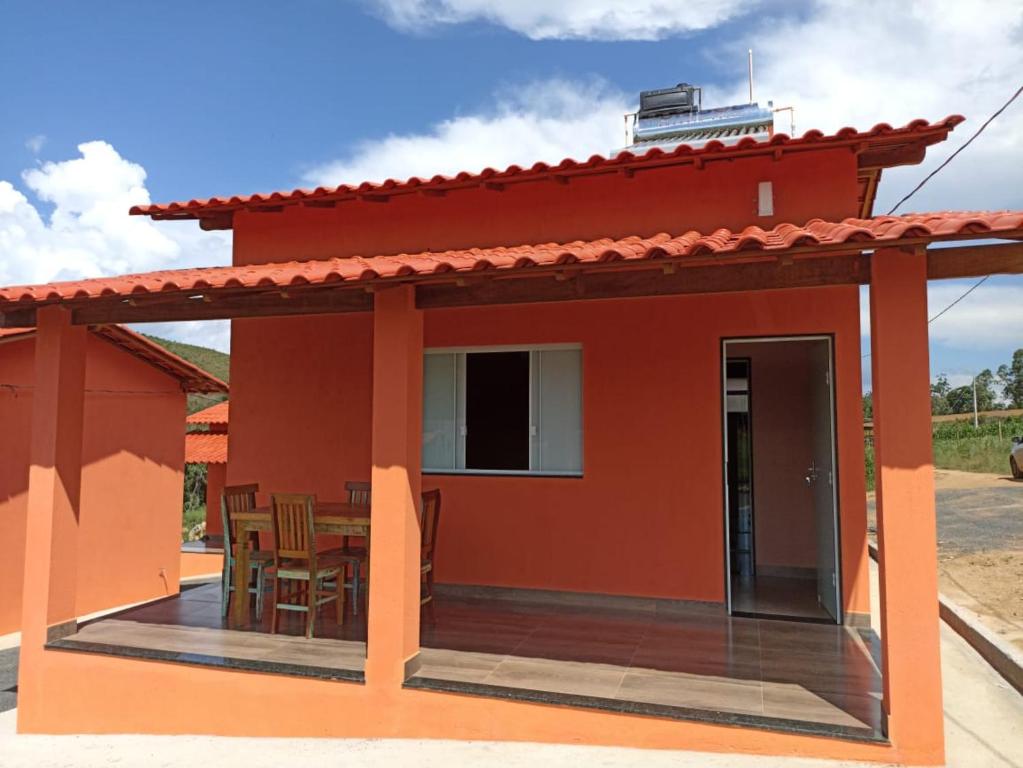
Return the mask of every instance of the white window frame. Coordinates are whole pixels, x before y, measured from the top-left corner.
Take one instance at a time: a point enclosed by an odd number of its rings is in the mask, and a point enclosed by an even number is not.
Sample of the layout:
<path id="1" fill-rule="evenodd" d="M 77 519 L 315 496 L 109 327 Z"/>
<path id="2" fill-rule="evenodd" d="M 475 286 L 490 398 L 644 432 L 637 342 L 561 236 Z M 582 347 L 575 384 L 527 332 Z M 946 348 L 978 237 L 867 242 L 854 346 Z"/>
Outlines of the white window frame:
<path id="1" fill-rule="evenodd" d="M 582 477 L 585 464 L 583 433 L 585 429 L 583 415 L 583 364 L 581 343 L 553 343 L 547 344 L 432 347 L 424 349 L 424 357 L 430 355 L 462 355 L 484 353 L 531 352 L 529 371 L 529 461 L 532 468 L 534 457 L 539 451 L 534 451 L 534 441 L 540 436 L 540 424 L 533 424 L 537 394 L 537 380 L 532 353 L 545 351 L 574 350 L 580 352 L 580 388 L 579 397 L 580 419 L 580 469 L 573 471 L 560 470 L 556 471 L 535 469 L 515 470 L 453 468 L 422 467 L 422 474 L 441 475 L 481 475 L 559 477 Z M 466 433 L 465 418 L 466 366 L 463 359 L 460 365 L 456 359 L 455 373 L 456 379 L 453 395 L 456 399 L 455 408 L 456 426 L 455 461 L 457 465 L 459 456 L 464 462 Z"/>

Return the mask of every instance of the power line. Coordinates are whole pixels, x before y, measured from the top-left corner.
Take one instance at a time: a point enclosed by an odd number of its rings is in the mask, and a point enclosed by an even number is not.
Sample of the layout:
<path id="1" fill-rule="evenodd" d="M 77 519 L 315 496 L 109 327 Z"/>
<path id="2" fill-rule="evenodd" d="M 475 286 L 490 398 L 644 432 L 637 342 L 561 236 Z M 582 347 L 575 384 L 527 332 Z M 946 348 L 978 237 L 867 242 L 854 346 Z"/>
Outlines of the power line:
<path id="1" fill-rule="evenodd" d="M 890 209 L 886 215 L 892 215 L 933 177 L 942 170 L 959 154 L 964 150 L 1003 112 L 1023 93 L 1023 85 L 1021 85 L 1006 102 L 983 123 L 966 142 L 957 149 Z M 983 277 L 943 309 L 927 320 L 929 325 L 949 311 L 979 287 L 991 277 L 990 274 Z M 870 357 L 871 353 L 861 355 L 861 360 Z"/>
<path id="2" fill-rule="evenodd" d="M 968 289 L 943 309 L 933 316 L 928 321 L 928 325 L 931 324 L 958 304 L 990 278 L 993 275 L 986 275 L 974 284 Z M 871 356 L 869 352 L 861 356 L 861 360 Z"/>
<path id="3" fill-rule="evenodd" d="M 887 215 L 892 215 L 933 177 L 942 170 L 957 156 L 971 144 L 987 127 L 991 123 L 1023 93 L 1023 85 L 1021 85 L 1009 99 L 979 127 L 975 133 L 962 145 L 958 148 L 936 168 L 930 173 L 915 187 L 901 199 L 888 211 Z"/>
<path id="4" fill-rule="evenodd" d="M 957 298 L 943 309 L 928 320 L 928 324 L 932 323 L 951 309 L 964 299 L 981 285 L 989 279 L 992 275 L 986 275 L 974 284 Z"/>

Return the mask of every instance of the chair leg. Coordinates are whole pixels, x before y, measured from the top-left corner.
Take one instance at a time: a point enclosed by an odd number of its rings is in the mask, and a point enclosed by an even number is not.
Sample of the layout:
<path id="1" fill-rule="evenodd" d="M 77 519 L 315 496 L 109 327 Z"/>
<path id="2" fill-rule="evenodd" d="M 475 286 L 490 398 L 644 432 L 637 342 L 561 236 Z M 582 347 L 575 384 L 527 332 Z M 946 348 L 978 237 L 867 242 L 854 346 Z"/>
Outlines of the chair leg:
<path id="1" fill-rule="evenodd" d="M 353 610 L 353 616 L 357 616 L 358 612 L 360 592 L 361 576 L 361 562 L 355 560 L 352 565 L 353 571 L 353 580 L 352 578 L 353 590 L 352 604 Z"/>
<path id="2" fill-rule="evenodd" d="M 336 584 L 336 611 L 337 625 L 340 626 L 343 624 L 344 614 L 344 595 L 345 591 L 344 580 L 344 575 L 343 571 L 338 576 Z"/>
<path id="3" fill-rule="evenodd" d="M 306 583 L 306 590 L 307 606 L 306 637 L 311 639 L 313 636 L 316 613 L 316 594 L 317 596 L 316 582 L 311 578 Z"/>
<path id="4" fill-rule="evenodd" d="M 280 580 L 275 573 L 274 577 L 273 592 L 273 603 L 271 627 L 271 633 L 276 635 L 278 628 L 278 618 L 279 586 Z"/>
<path id="5" fill-rule="evenodd" d="M 230 592 L 230 581 L 231 567 L 226 558 L 222 576 L 222 586 L 221 609 L 222 619 L 226 617 L 228 612 Z"/>
<path id="6" fill-rule="evenodd" d="M 265 566 L 261 564 L 257 567 L 256 580 L 256 598 L 255 617 L 257 621 L 261 623 L 263 611 L 263 593 L 265 581 Z"/>

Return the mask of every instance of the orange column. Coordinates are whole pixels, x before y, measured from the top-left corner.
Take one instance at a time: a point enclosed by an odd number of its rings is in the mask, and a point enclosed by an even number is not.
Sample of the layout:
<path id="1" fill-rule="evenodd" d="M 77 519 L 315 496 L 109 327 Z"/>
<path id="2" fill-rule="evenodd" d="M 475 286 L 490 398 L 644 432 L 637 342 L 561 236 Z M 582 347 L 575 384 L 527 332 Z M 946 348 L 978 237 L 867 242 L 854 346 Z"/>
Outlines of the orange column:
<path id="1" fill-rule="evenodd" d="M 19 725 L 29 721 L 32 713 L 42 708 L 41 691 L 37 690 L 38 668 L 49 633 L 59 633 L 62 625 L 75 619 L 79 501 L 80 496 L 85 373 L 86 327 L 70 325 L 70 311 L 59 306 L 52 306 L 39 309 L 35 353 L 35 385 L 33 394 L 32 429 L 27 509 L 22 618 L 22 640 L 19 671 Z"/>
<path id="2" fill-rule="evenodd" d="M 421 481 L 422 383 L 423 362 L 423 314 L 415 308 L 413 287 L 404 286 L 380 291 L 375 296 L 372 426 L 372 488 L 369 610 L 366 676 L 368 685 L 395 688 L 403 683 L 419 652 L 420 578 L 420 542 L 418 515 Z"/>
<path id="3" fill-rule="evenodd" d="M 912 252 L 883 248 L 872 256 L 871 285 L 871 329 L 881 629 L 883 648 L 884 701 L 890 738 L 905 760 L 923 764 L 943 764 L 944 750 L 937 586 L 936 525 L 931 434 L 926 259 L 923 249 Z"/>

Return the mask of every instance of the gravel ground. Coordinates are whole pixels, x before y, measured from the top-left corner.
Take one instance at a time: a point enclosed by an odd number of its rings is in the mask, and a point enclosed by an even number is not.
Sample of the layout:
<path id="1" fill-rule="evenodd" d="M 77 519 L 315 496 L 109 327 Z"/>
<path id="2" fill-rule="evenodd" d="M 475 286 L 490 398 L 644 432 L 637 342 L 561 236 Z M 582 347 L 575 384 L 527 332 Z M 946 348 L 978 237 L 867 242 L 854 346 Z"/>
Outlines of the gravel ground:
<path id="1" fill-rule="evenodd" d="M 960 554 L 1017 548 L 1023 549 L 1023 483 L 997 475 L 939 470 L 936 474 L 936 496 L 939 551 L 943 554 Z M 872 535 L 876 532 L 875 509 L 873 494 L 868 495 L 869 529 Z"/>
<path id="2" fill-rule="evenodd" d="M 4 650 L 0 650 L 0 713 L 12 709 L 16 706 L 18 655 L 18 647 Z"/>
<path id="3" fill-rule="evenodd" d="M 1023 483 L 1002 475 L 939 470 L 935 474 L 938 538 L 939 589 L 961 606 L 977 613 L 983 623 L 1006 641 L 1014 644 L 1023 652 Z M 870 532 L 875 533 L 874 499 L 868 496 Z"/>

